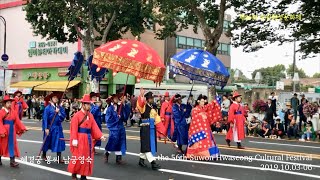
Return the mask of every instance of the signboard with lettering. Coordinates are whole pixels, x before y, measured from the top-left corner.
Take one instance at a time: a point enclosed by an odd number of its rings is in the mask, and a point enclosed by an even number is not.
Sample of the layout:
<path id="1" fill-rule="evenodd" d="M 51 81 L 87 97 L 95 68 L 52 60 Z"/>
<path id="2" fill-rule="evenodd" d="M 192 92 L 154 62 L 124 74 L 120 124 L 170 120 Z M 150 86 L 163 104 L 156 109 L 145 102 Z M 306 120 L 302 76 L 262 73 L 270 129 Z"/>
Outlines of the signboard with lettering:
<path id="1" fill-rule="evenodd" d="M 29 47 L 28 52 L 29 57 L 38 56 L 54 55 L 61 54 L 68 54 L 68 47 L 66 46 L 58 46 L 58 42 L 57 41 L 39 42 L 33 41 L 29 43 Z"/>
<path id="2" fill-rule="evenodd" d="M 31 73 L 32 72 L 28 73 L 28 78 L 31 79 L 29 78 L 40 79 L 48 79 L 50 77 L 50 73 L 44 72 L 33 72 Z"/>
<path id="3" fill-rule="evenodd" d="M 58 76 L 61 77 L 66 76 L 67 72 L 68 72 L 68 68 L 58 68 Z"/>

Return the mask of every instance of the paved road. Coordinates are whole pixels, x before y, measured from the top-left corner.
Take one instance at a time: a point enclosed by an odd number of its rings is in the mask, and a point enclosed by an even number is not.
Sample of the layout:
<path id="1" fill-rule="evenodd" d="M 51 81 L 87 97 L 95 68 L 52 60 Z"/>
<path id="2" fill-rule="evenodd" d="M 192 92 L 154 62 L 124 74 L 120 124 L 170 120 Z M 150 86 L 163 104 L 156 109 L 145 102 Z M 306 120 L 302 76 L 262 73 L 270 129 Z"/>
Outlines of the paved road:
<path id="1" fill-rule="evenodd" d="M 105 164 L 103 160 L 103 155 L 104 148 L 98 149 L 99 155 L 95 156 L 93 179 L 110 179 L 121 180 L 125 179 L 154 180 L 173 179 L 177 180 L 210 179 L 222 179 L 250 180 L 263 179 L 267 180 L 288 179 L 292 180 L 309 179 L 320 179 L 320 153 L 320 143 L 314 142 L 302 142 L 283 140 L 274 140 L 258 138 L 247 138 L 243 144 L 247 148 L 243 150 L 238 150 L 235 146 L 228 148 L 224 141 L 224 136 L 220 135 L 215 135 L 217 143 L 222 154 L 222 159 L 218 161 L 189 161 L 177 156 L 175 150 L 171 144 L 162 142 L 158 142 L 158 152 L 159 162 L 163 168 L 158 171 L 152 171 L 150 167 L 146 168 L 142 168 L 137 165 L 139 157 L 138 156 L 140 146 L 139 137 L 139 128 L 127 128 L 127 154 L 124 158 L 126 165 L 118 166 L 115 162 L 115 156 L 111 155 L 109 163 Z M 23 120 L 29 131 L 19 138 L 19 145 L 21 152 L 21 163 L 20 168 L 16 169 L 9 168 L 9 160 L 3 160 L 4 165 L 0 169 L 0 180 L 25 179 L 36 180 L 57 179 L 61 180 L 70 179 L 70 174 L 66 171 L 67 165 L 60 165 L 54 162 L 48 164 L 45 162 L 38 162 L 31 163 L 32 156 L 36 158 L 41 146 L 42 139 L 41 122 L 32 120 Z M 69 139 L 69 123 L 64 123 L 65 135 Z M 68 148 L 62 155 L 66 157 L 71 156 Z M 108 132 L 104 127 L 103 131 L 107 136 Z M 48 154 L 55 158 L 55 154 L 49 153 Z M 107 143 L 103 142 L 103 147 Z"/>

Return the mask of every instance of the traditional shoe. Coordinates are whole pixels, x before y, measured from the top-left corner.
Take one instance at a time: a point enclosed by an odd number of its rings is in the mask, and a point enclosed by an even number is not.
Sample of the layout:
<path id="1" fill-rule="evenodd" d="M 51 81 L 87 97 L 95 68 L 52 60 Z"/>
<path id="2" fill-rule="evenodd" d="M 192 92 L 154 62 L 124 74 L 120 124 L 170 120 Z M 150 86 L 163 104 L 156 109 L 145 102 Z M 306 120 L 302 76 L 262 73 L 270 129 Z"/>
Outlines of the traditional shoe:
<path id="1" fill-rule="evenodd" d="M 116 158 L 116 163 L 119 165 L 123 165 L 126 163 L 122 160 L 122 156 L 121 155 L 117 155 Z"/>
<path id="2" fill-rule="evenodd" d="M 47 161 L 47 157 L 45 156 L 40 157 L 43 159 L 41 160 Z"/>
<path id="3" fill-rule="evenodd" d="M 161 168 L 161 166 L 154 161 L 151 162 L 152 168 L 152 170 L 157 170 Z"/>
<path id="4" fill-rule="evenodd" d="M 106 151 L 104 159 L 105 163 L 109 163 L 108 162 L 109 153 L 107 152 Z"/>
<path id="5" fill-rule="evenodd" d="M 229 148 L 231 145 L 230 143 L 231 141 L 227 139 L 226 141 Z"/>
<path id="6" fill-rule="evenodd" d="M 242 143 L 237 143 L 237 148 L 240 149 L 246 149 L 240 144 Z"/>
<path id="7" fill-rule="evenodd" d="M 76 174 L 72 174 L 72 180 L 78 180 L 77 175 Z"/>
<path id="8" fill-rule="evenodd" d="M 19 166 L 19 163 L 15 162 L 11 162 L 10 165 L 11 167 L 15 168 Z"/>
<path id="9" fill-rule="evenodd" d="M 139 166 L 144 167 L 148 166 L 144 163 L 144 159 L 140 158 L 139 162 Z"/>

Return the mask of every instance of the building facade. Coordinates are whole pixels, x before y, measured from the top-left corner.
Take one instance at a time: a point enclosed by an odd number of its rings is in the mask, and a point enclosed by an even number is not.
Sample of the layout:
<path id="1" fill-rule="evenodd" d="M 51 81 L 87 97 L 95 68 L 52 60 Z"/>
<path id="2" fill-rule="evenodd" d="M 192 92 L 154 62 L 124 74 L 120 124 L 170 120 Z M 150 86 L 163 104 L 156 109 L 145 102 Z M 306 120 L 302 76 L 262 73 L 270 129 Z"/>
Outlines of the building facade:
<path id="1" fill-rule="evenodd" d="M 52 40 L 47 40 L 33 34 L 30 24 L 25 19 L 26 12 L 22 10 L 26 1 L 8 0 L 0 1 L 0 15 L 6 19 L 7 23 L 7 53 L 9 56 L 9 69 L 13 71 L 10 88 L 6 91 L 11 92 L 19 89 L 27 93 L 38 94 L 43 94 L 49 91 L 60 90 L 67 86 L 67 77 L 65 76 L 68 67 L 74 57 L 74 53 L 82 50 L 82 43 L 80 40 L 76 43 L 66 43 L 62 44 Z M 157 51 L 160 56 L 164 61 L 165 65 L 169 65 L 171 56 L 183 49 L 192 48 L 204 48 L 204 37 L 200 28 L 197 35 L 194 33 L 191 26 L 190 28 L 177 33 L 177 37 L 173 38 L 167 38 L 164 40 L 159 40 L 155 38 L 154 29 L 147 29 L 144 33 L 140 35 L 140 41 L 148 45 Z M 106 97 L 110 94 L 116 93 L 122 91 L 126 82 L 127 74 L 119 73 L 114 77 L 110 71 L 100 83 L 99 88 L 103 96 Z M 81 75 L 72 82 L 68 92 L 68 97 L 79 97 L 90 91 L 89 85 L 90 81 L 87 71 L 87 67 L 84 65 Z M 223 34 L 221 38 L 217 56 L 224 64 L 229 69 L 231 62 L 230 51 L 230 46 L 231 40 Z M 179 76 L 168 80 L 169 74 L 164 80 L 166 84 L 183 83 L 189 83 L 189 79 Z M 132 94 L 134 90 L 134 86 L 137 82 L 135 77 L 129 75 L 127 90 L 128 93 Z M 231 19 L 230 15 L 226 15 L 224 30 L 226 30 Z M 124 39 L 134 39 L 130 32 L 123 36 Z M 3 51 L 3 42 L 0 41 L 0 55 Z M 140 83 L 154 83 L 142 79 Z M 3 28 L 0 28 L 0 36 L 4 33 Z M 153 28 L 161 28 L 156 23 Z M 97 47 L 102 43 L 96 42 Z"/>

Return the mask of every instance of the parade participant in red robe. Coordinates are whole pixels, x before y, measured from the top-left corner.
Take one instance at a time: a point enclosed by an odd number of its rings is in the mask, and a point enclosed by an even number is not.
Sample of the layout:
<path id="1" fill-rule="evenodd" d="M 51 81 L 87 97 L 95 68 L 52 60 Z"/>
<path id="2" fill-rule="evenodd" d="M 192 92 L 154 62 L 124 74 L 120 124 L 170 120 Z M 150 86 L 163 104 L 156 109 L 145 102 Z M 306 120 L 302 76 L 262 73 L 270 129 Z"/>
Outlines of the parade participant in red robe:
<path id="1" fill-rule="evenodd" d="M 71 141 L 70 149 L 72 157 L 68 166 L 68 171 L 72 173 L 72 179 L 77 179 L 77 174 L 81 174 L 81 180 L 86 180 L 86 176 L 91 175 L 93 171 L 94 157 L 94 150 L 93 152 L 94 144 L 94 140 L 101 140 L 105 141 L 106 140 L 101 131 L 97 125 L 93 116 L 90 112 L 91 104 L 90 95 L 86 93 L 81 101 L 82 103 L 82 109 L 76 113 L 73 117 L 71 121 L 70 130 L 70 143 Z"/>
<path id="2" fill-rule="evenodd" d="M 242 100 L 242 98 L 240 94 L 237 93 L 239 92 L 234 92 L 233 97 L 233 102 L 230 107 L 228 115 L 228 123 L 230 123 L 230 127 L 226 136 L 226 141 L 229 147 L 230 147 L 230 143 L 232 140 L 237 143 L 237 147 L 240 149 L 244 149 L 244 148 L 241 144 L 241 139 L 242 141 L 245 137 L 244 127 L 246 119 L 245 116 L 245 111 L 242 105 L 240 104 Z"/>
<path id="3" fill-rule="evenodd" d="M 192 111 L 192 120 L 190 124 L 189 133 L 188 146 L 186 155 L 188 159 L 195 160 L 210 160 L 211 156 L 214 159 L 218 157 L 220 153 L 215 141 L 213 134 L 212 134 L 210 126 L 222 118 L 221 109 L 220 111 L 220 106 L 216 100 L 214 100 L 210 103 L 207 103 L 207 97 L 200 94 Z"/>
<path id="4" fill-rule="evenodd" d="M 158 137 L 162 138 L 166 138 L 164 136 L 165 134 L 166 135 L 170 138 L 174 137 L 173 136 L 174 128 L 174 122 L 172 116 L 173 116 L 172 111 L 172 102 L 173 98 L 171 99 L 170 100 L 169 92 L 166 92 L 164 98 L 165 96 L 165 101 L 163 102 L 161 106 L 160 113 L 161 120 L 165 128 L 165 130 L 164 135 L 159 134 L 158 132 Z"/>
<path id="5" fill-rule="evenodd" d="M 23 114 L 28 108 L 28 106 L 25 101 L 24 101 L 22 96 L 22 92 L 18 90 L 18 92 L 17 90 L 14 94 L 15 97 L 14 100 L 12 104 L 12 106 L 14 109 L 18 114 L 20 120 L 22 120 Z"/>
<path id="6" fill-rule="evenodd" d="M 12 107 L 12 101 L 14 101 L 14 99 L 10 99 L 10 97 L 9 96 L 5 96 L 3 100 L 3 107 L 0 111 L 0 165 L 2 165 L 1 158 L 1 156 L 8 157 L 10 157 L 10 166 L 13 167 L 17 167 L 20 165 L 16 162 L 15 161 L 15 157 L 19 157 L 20 155 L 19 149 L 18 147 L 16 135 L 17 135 L 21 136 L 26 130 L 25 126 L 23 125 L 18 116 L 17 111 L 16 113 Z"/>

